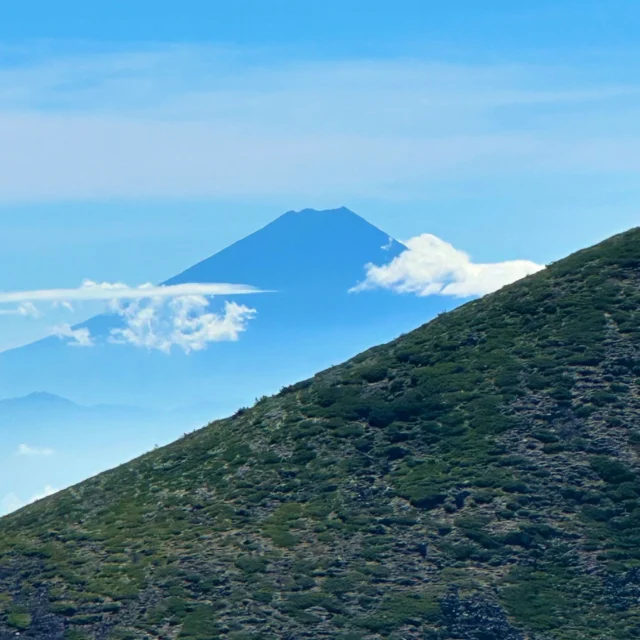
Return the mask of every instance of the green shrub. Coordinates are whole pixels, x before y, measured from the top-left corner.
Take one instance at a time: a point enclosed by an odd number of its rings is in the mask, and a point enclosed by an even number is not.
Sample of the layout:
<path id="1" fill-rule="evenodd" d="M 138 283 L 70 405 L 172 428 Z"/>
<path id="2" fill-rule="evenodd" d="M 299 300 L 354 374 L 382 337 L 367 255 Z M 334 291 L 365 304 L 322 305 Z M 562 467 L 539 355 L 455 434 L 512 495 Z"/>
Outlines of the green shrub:
<path id="1" fill-rule="evenodd" d="M 26 611 L 22 610 L 15 609 L 9 613 L 7 619 L 7 624 L 11 627 L 21 631 L 26 630 L 31 626 L 32 618 L 31 614 Z"/>
<path id="2" fill-rule="evenodd" d="M 615 484 L 632 481 L 636 479 L 636 474 L 620 461 L 601 456 L 591 458 L 591 466 L 605 482 Z"/>
<path id="3" fill-rule="evenodd" d="M 245 573 L 250 574 L 264 572 L 267 566 L 267 562 L 264 558 L 252 556 L 241 556 L 236 559 L 235 563 L 238 568 Z"/>

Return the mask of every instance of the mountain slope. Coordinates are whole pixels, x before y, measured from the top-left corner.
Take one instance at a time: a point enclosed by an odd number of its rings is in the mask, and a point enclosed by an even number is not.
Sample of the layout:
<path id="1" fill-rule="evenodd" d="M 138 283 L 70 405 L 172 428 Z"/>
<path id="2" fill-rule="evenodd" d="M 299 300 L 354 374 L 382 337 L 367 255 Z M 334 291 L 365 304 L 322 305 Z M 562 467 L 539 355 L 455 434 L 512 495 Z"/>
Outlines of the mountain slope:
<path id="1" fill-rule="evenodd" d="M 79 326 L 89 329 L 96 346 L 78 349 L 55 337 L 0 354 L 0 388 L 5 396 L 25 395 L 37 389 L 46 389 L 58 395 L 72 397 L 85 404 L 110 403 L 167 407 L 217 400 L 222 413 L 295 380 L 343 360 L 372 345 L 409 330 L 460 302 L 437 296 L 422 298 L 396 295 L 386 291 L 370 291 L 352 295 L 347 291 L 364 278 L 366 263 L 385 264 L 406 248 L 347 208 L 333 210 L 288 212 L 263 228 L 170 279 L 165 284 L 220 282 L 245 283 L 276 292 L 235 298 L 258 311 L 237 342 L 211 342 L 206 350 L 185 355 L 178 347 L 170 355 L 126 344 L 111 344 L 110 331 L 123 327 L 120 315 L 102 314 Z M 210 310 L 220 312 L 226 300 L 225 295 L 212 300 Z M 284 362 L 276 355 L 286 349 L 290 355 Z"/>
<path id="2" fill-rule="evenodd" d="M 635 229 L 552 265 L 545 271 L 439 317 L 418 330 L 365 353 L 135 461 L 40 502 L 0 521 L 0 588 L 3 593 L 0 638 L 72 638 L 350 638 L 417 638 L 485 640 L 637 638 L 640 631 L 640 482 L 637 475 L 640 434 L 640 229 Z"/>

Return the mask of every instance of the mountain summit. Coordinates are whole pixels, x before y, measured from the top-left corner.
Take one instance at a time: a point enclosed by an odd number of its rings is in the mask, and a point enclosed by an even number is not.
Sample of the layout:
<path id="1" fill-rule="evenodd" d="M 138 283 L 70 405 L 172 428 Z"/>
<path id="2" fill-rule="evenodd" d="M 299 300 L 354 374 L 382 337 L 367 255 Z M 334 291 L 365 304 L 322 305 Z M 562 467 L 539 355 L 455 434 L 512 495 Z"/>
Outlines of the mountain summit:
<path id="1" fill-rule="evenodd" d="M 362 279 L 367 262 L 382 263 L 387 262 L 407 248 L 347 208 L 343 208 L 319 211 L 311 209 L 287 212 L 263 228 L 167 281 L 168 285 L 190 282 L 242 282 L 266 289 L 276 289 L 280 291 L 337 291 L 344 293 Z"/>
<path id="2" fill-rule="evenodd" d="M 640 228 L 559 261 L 540 273 L 439 317 L 419 329 L 299 383 L 163 448 L 0 520 L 0 638 L 46 639 L 89 638 L 212 640 L 216 638 L 295 638 L 485 640 L 632 639 L 640 628 L 639 452 L 640 434 Z"/>

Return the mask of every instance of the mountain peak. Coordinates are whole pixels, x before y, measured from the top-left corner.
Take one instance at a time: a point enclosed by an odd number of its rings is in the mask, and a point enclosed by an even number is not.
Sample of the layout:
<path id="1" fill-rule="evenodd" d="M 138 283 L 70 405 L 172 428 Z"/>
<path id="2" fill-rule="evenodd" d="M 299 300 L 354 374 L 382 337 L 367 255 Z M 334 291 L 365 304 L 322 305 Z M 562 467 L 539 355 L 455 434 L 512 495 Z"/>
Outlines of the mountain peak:
<path id="1" fill-rule="evenodd" d="M 287 291 L 313 288 L 346 292 L 363 278 L 366 264 L 388 262 L 406 248 L 395 240 L 389 245 L 389 235 L 346 207 L 340 207 L 335 209 L 319 210 L 309 208 L 288 211 L 254 233 L 244 238 L 169 280 L 166 284 L 178 284 L 188 282 L 241 282 L 263 288 Z"/>
<path id="2" fill-rule="evenodd" d="M 73 404 L 71 400 L 45 391 L 36 391 L 20 398 L 15 399 L 20 401 L 44 404 Z"/>
<path id="3" fill-rule="evenodd" d="M 26 408 L 42 410 L 50 410 L 65 407 L 73 407 L 78 406 L 70 400 L 61 396 L 42 391 L 37 391 L 24 396 L 5 399 L 0 401 L 0 406 L 7 408 Z"/>
<path id="4" fill-rule="evenodd" d="M 283 215 L 296 215 L 300 216 L 323 215 L 332 215 L 339 214 L 356 216 L 360 218 L 362 217 L 346 207 L 342 206 L 334 209 L 322 209 L 306 208 L 298 210 L 290 210 Z"/>
<path id="5" fill-rule="evenodd" d="M 361 230 L 367 228 L 379 230 L 364 218 L 345 206 L 329 209 L 323 209 L 305 208 L 297 210 L 289 210 L 277 218 L 265 228 L 275 224 L 285 223 L 317 225 L 325 228 L 331 226 L 335 228 L 346 227 L 353 224 L 360 226 Z"/>

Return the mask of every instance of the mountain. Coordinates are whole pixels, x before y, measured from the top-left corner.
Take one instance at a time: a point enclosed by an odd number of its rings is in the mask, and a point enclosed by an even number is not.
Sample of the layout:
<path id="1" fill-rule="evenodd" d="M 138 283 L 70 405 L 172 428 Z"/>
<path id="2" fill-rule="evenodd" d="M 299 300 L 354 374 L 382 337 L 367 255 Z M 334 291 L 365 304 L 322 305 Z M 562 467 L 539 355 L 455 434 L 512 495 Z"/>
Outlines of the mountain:
<path id="1" fill-rule="evenodd" d="M 24 428 L 32 421 L 46 420 L 49 425 L 55 420 L 60 426 L 68 425 L 75 420 L 81 420 L 83 428 L 96 421 L 104 421 L 106 426 L 116 420 L 137 424 L 145 418 L 157 421 L 166 418 L 174 422 L 178 417 L 186 414 L 204 416 L 212 411 L 212 405 L 205 402 L 194 405 L 181 406 L 169 411 L 164 411 L 129 405 L 100 404 L 96 405 L 80 405 L 66 398 L 46 392 L 34 392 L 25 396 L 0 400 L 0 429 L 20 426 L 23 432 L 21 436 L 26 435 Z"/>
<path id="2" fill-rule="evenodd" d="M 247 284 L 274 292 L 234 299 L 258 311 L 237 342 L 211 342 L 206 350 L 186 354 L 176 347 L 171 355 L 126 344 L 111 344 L 111 332 L 123 328 L 123 317 L 113 314 L 103 314 L 75 327 L 88 330 L 97 344 L 90 348 L 73 347 L 56 336 L 0 354 L 0 388 L 5 396 L 25 395 L 37 389 L 46 389 L 56 394 L 75 398 L 85 404 L 110 403 L 143 405 L 167 408 L 204 401 L 216 404 L 218 416 L 241 404 L 250 404 L 256 397 L 277 391 L 281 386 L 345 359 L 363 349 L 414 328 L 457 302 L 436 296 L 420 298 L 379 291 L 349 293 L 349 289 L 364 279 L 366 263 L 385 264 L 401 253 L 406 247 L 346 208 L 333 210 L 288 212 L 261 229 L 162 284 L 226 282 Z M 222 295 L 211 302 L 210 311 L 220 312 L 228 298 Z"/>
<path id="3" fill-rule="evenodd" d="M 287 212 L 262 229 L 166 281 L 168 285 L 196 282 L 236 282 L 249 283 L 264 289 L 275 289 L 282 292 L 312 292 L 329 291 L 345 293 L 364 277 L 364 265 L 370 262 L 378 263 L 387 262 L 407 248 L 347 208 L 343 207 L 335 210 L 318 211 L 311 209 Z"/>
<path id="4" fill-rule="evenodd" d="M 67 399 L 45 392 L 34 392 L 22 397 L 0 400 L 0 415 L 8 413 L 27 411 L 41 411 L 48 412 L 52 411 L 73 409 L 79 406 Z"/>
<path id="5" fill-rule="evenodd" d="M 546 270 L 439 317 L 412 332 L 299 383 L 169 445 L 0 520 L 0 638 L 163 638 L 201 640 L 217 638 L 430 638 L 442 640 L 636 639 L 640 631 L 640 478 L 640 229 L 634 229 L 549 266 Z"/>
<path id="6" fill-rule="evenodd" d="M 0 400 L 0 416 L 16 412 L 43 412 L 48 413 L 61 411 L 67 414 L 70 412 L 115 412 L 138 413 L 142 411 L 140 407 L 120 405 L 111 405 L 107 404 L 91 406 L 85 406 L 79 405 L 68 399 L 54 394 L 40 391 L 41 392 L 33 392 L 25 396 Z"/>
<path id="7" fill-rule="evenodd" d="M 72 485 L 99 472 L 136 457 L 156 444 L 165 444 L 203 424 L 211 415 L 215 415 L 215 407 L 207 404 L 181 407 L 172 411 L 161 411 L 142 407 L 107 404 L 84 406 L 50 393 L 35 392 L 26 396 L 0 401 L 0 441 L 2 445 L 3 457 L 0 466 L 0 515 L 36 495 L 41 495 L 44 486 L 60 488 Z"/>

